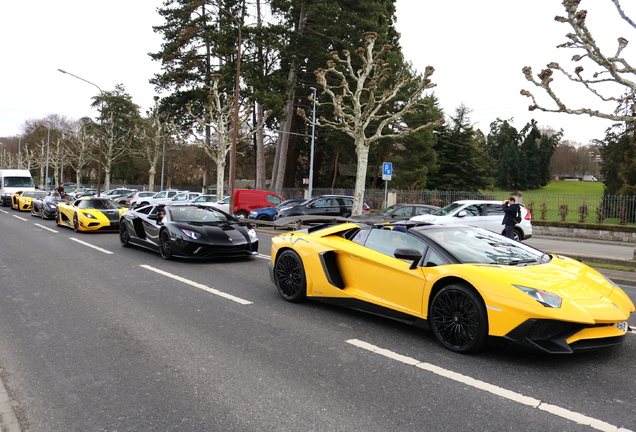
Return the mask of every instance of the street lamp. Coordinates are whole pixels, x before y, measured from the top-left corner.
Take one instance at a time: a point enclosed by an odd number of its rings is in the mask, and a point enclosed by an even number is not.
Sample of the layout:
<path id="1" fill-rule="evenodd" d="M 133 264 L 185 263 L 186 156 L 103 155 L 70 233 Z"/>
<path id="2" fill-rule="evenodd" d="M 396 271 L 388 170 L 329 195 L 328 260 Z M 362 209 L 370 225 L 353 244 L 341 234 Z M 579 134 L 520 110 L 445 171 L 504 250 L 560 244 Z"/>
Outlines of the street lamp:
<path id="1" fill-rule="evenodd" d="M 98 162 L 97 183 L 97 195 L 99 198 L 101 191 L 101 174 L 102 166 L 103 132 L 103 118 L 104 98 L 104 94 L 100 87 L 93 83 L 85 79 L 68 72 L 61 69 L 57 70 L 63 73 L 70 75 L 76 78 L 92 85 L 96 87 L 100 92 L 101 97 L 100 120 L 99 148 Z"/>
<path id="2" fill-rule="evenodd" d="M 21 169 L 21 135 L 19 135 L 18 138 L 19 138 L 18 155 L 18 169 Z"/>
<path id="3" fill-rule="evenodd" d="M 0 154 L 0 169 L 4 168 L 3 167 L 4 157 L 4 143 L 0 142 L 0 146 L 2 146 L 2 152 Z"/>

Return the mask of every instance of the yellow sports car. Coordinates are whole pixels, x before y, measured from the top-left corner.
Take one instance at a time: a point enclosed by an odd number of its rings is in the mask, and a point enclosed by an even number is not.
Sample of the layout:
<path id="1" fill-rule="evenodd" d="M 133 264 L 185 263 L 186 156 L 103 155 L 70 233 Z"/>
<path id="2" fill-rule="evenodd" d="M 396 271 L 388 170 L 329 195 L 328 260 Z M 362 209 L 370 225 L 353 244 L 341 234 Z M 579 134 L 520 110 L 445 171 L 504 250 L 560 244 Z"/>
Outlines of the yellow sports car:
<path id="1" fill-rule="evenodd" d="M 595 270 L 575 260 L 556 255 L 551 255 L 487 230 L 467 226 L 400 223 L 382 227 L 351 223 L 314 227 L 277 236 L 272 241 L 270 275 L 283 299 L 293 302 L 302 301 L 307 297 L 370 312 L 431 329 L 438 340 L 448 349 L 458 352 L 473 352 L 485 346 L 488 341 L 507 341 L 551 353 L 569 353 L 623 344 L 630 329 L 627 320 L 635 309 L 633 302 L 620 288 Z"/>
<path id="2" fill-rule="evenodd" d="M 34 198 L 43 198 L 47 196 L 49 192 L 41 191 L 20 191 L 12 195 L 11 200 L 11 208 L 15 210 L 22 211 L 31 211 L 31 203 Z"/>
<path id="3" fill-rule="evenodd" d="M 105 231 L 118 232 L 120 216 L 126 209 L 108 198 L 92 197 L 82 197 L 70 203 L 60 202 L 57 206 L 56 221 L 58 226 L 66 226 L 72 228 L 76 231 L 87 231 L 85 232 Z"/>

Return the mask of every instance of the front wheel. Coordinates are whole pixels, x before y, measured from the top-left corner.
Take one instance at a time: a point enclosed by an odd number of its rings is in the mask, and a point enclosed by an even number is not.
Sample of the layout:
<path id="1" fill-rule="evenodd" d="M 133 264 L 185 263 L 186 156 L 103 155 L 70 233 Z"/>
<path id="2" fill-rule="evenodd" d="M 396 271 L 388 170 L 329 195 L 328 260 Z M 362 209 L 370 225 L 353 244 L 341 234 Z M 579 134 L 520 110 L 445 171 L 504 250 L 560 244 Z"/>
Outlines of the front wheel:
<path id="1" fill-rule="evenodd" d="M 257 219 L 263 221 L 271 221 L 271 217 L 265 214 L 262 214 L 258 216 Z"/>
<path id="2" fill-rule="evenodd" d="M 130 235 L 127 229 L 127 227 L 123 219 L 120 223 L 120 227 L 119 232 L 120 242 L 123 247 L 129 247 L 130 245 Z"/>
<path id="3" fill-rule="evenodd" d="M 73 227 L 75 232 L 79 232 L 80 230 L 79 225 L 78 218 L 77 214 L 75 214 L 73 220 Z"/>
<path id="4" fill-rule="evenodd" d="M 248 217 L 247 211 L 241 210 L 235 214 L 236 217 L 240 219 L 244 219 Z"/>
<path id="5" fill-rule="evenodd" d="M 299 302 L 306 299 L 306 277 L 303 264 L 301 258 L 295 251 L 289 250 L 285 250 L 280 255 L 276 261 L 274 269 L 275 282 L 279 293 L 286 301 L 293 302 Z"/>
<path id="6" fill-rule="evenodd" d="M 488 332 L 487 314 L 483 301 L 473 289 L 463 284 L 452 284 L 441 289 L 435 296 L 430 307 L 429 322 L 436 338 L 448 349 L 456 352 L 465 353 L 475 352 L 485 345 Z"/>
<path id="7" fill-rule="evenodd" d="M 170 238 L 168 231 L 164 230 L 160 233 L 159 242 L 160 250 L 160 254 L 163 259 L 167 260 L 171 259 L 172 255 L 171 245 Z"/>

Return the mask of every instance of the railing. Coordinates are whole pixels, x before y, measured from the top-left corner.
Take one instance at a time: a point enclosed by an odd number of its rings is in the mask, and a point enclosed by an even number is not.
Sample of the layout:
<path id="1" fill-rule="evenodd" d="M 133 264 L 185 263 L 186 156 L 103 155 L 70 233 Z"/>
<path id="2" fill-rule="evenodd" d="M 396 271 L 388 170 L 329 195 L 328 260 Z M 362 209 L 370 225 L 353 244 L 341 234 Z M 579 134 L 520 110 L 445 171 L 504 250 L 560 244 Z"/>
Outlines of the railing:
<path id="1" fill-rule="evenodd" d="M 520 201 L 531 211 L 533 220 L 618 224 L 636 224 L 636 196 L 616 195 L 611 196 L 599 195 L 555 194 L 524 193 Z M 509 192 L 473 192 L 412 190 L 392 190 L 398 203 L 418 203 L 434 205 L 442 207 L 455 201 L 465 199 L 494 200 L 503 201 L 511 197 Z M 370 189 L 365 191 L 365 202 L 373 209 L 377 210 L 384 207 L 384 189 Z M 267 189 L 287 199 L 304 198 L 307 190 L 303 188 L 283 188 L 281 189 Z M 314 196 L 333 194 L 346 195 L 353 195 L 354 189 L 339 189 L 313 188 Z M 143 190 L 144 186 L 128 186 Z"/>

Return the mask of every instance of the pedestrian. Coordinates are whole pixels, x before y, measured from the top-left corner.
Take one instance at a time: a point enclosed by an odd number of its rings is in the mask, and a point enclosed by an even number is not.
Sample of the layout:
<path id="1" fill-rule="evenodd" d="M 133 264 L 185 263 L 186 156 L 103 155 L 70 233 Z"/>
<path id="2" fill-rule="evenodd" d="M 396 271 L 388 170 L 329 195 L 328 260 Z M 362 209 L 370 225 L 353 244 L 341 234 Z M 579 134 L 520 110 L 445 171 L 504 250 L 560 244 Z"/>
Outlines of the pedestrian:
<path id="1" fill-rule="evenodd" d="M 510 197 L 508 200 L 503 202 L 503 207 L 504 217 L 501 224 L 505 227 L 504 231 L 504 235 L 509 238 L 514 239 L 514 229 L 517 222 L 520 212 L 520 205 L 516 203 L 515 197 Z"/>
<path id="2" fill-rule="evenodd" d="M 64 194 L 64 188 L 63 183 L 60 183 L 59 187 L 56 190 L 56 191 L 60 196 Z"/>

